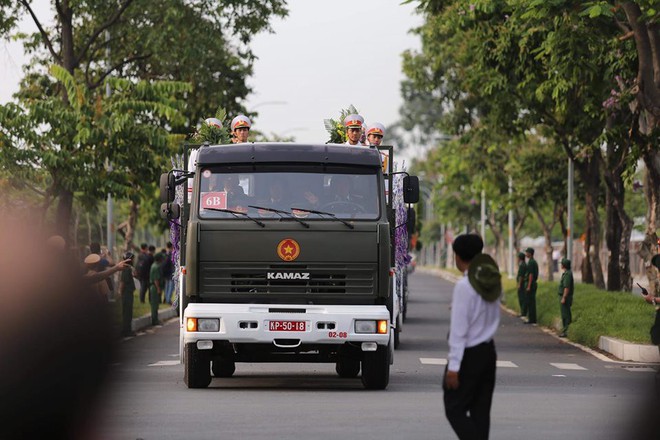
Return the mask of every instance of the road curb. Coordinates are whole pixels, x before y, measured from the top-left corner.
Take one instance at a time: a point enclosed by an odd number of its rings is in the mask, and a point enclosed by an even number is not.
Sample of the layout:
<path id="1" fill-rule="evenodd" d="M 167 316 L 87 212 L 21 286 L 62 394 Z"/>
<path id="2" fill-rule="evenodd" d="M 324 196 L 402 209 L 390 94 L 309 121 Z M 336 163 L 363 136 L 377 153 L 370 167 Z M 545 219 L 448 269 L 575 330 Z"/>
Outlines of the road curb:
<path id="1" fill-rule="evenodd" d="M 613 360 L 588 347 L 582 345 L 575 342 L 560 338 L 551 330 L 539 327 L 546 333 L 574 346 L 602 360 L 612 362 L 618 362 L 660 363 L 660 354 L 657 346 L 645 344 L 637 344 L 607 336 L 599 336 L 599 349 L 617 358 L 617 360 Z M 460 277 L 447 271 L 437 268 L 419 267 L 417 270 L 424 273 L 435 275 L 448 281 L 455 283 Z M 506 307 L 502 304 L 501 306 L 508 314 L 516 315 L 516 312 Z"/>
<path id="2" fill-rule="evenodd" d="M 147 314 L 140 317 L 132 319 L 131 327 L 133 332 L 136 332 L 148 327 L 151 327 L 151 314 Z M 170 308 L 165 309 L 160 309 L 158 313 L 158 319 L 162 322 L 176 316 L 176 310 Z"/>

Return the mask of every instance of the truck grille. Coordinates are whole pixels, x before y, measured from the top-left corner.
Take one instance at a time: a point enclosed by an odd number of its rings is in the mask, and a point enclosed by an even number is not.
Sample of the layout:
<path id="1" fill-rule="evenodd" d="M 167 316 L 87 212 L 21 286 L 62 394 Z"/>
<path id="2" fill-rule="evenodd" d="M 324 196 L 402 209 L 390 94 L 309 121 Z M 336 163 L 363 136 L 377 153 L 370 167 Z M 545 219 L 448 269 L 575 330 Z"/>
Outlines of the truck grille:
<path id="1" fill-rule="evenodd" d="M 238 294 L 242 293 L 263 294 L 344 294 L 367 295 L 374 294 L 375 290 L 376 266 L 371 264 L 301 265 L 229 265 L 210 263 L 202 263 L 200 269 L 201 285 L 200 294 Z"/>

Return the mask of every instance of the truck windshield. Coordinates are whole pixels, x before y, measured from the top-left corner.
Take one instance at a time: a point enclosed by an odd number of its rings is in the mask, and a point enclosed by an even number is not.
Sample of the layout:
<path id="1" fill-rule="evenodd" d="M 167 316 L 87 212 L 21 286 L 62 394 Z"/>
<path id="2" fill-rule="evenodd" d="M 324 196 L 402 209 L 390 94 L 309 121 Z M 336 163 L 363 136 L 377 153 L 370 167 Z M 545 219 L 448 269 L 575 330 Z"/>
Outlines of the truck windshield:
<path id="1" fill-rule="evenodd" d="M 369 168 L 355 167 L 336 167 L 307 165 L 298 169 L 291 166 L 252 166 L 248 167 L 201 167 L 200 172 L 200 187 L 198 203 L 200 218 L 215 219 L 236 219 L 231 213 L 218 211 L 214 209 L 226 209 L 244 213 L 261 220 L 272 220 L 289 219 L 294 216 L 299 219 L 312 220 L 327 220 L 329 216 L 302 210 L 317 211 L 330 214 L 340 219 L 372 220 L 380 217 L 380 195 L 377 170 Z"/>

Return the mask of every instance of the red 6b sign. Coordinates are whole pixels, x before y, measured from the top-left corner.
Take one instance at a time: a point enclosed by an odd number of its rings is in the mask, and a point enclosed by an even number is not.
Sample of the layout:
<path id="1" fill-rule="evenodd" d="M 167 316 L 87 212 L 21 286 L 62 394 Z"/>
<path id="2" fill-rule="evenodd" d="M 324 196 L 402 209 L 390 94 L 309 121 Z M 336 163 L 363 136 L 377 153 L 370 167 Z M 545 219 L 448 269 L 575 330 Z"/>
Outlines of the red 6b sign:
<path id="1" fill-rule="evenodd" d="M 221 192 L 210 192 L 202 193 L 201 198 L 201 208 L 203 209 L 210 208 L 227 209 L 227 192 L 223 191 Z"/>

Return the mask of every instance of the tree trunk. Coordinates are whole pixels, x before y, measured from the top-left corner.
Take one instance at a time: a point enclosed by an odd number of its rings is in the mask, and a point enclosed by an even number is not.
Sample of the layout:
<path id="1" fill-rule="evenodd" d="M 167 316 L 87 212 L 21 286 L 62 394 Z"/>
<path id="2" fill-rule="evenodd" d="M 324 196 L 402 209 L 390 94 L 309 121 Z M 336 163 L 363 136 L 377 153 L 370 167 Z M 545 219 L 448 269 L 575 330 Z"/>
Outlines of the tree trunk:
<path id="1" fill-rule="evenodd" d="M 134 233 L 137 222 L 139 206 L 137 202 L 131 199 L 129 207 L 129 215 L 128 219 L 126 223 L 125 246 L 125 251 L 135 249 L 139 249 L 133 242 L 134 237 Z"/>
<path id="2" fill-rule="evenodd" d="M 599 253 L 601 242 L 600 221 L 598 211 L 598 196 L 600 192 L 600 168 L 599 163 L 602 158 L 599 151 L 595 150 L 592 157 L 581 162 L 576 162 L 576 166 L 579 172 L 581 179 L 585 186 L 585 201 L 587 232 L 587 239 L 585 242 L 585 250 L 588 262 L 582 267 L 590 270 L 586 273 L 582 273 L 588 276 L 583 278 L 583 282 L 587 282 L 592 281 L 598 289 L 604 289 L 605 285 Z"/>
<path id="3" fill-rule="evenodd" d="M 56 227 L 58 231 L 65 239 L 67 243 L 71 243 L 71 216 L 73 204 L 73 193 L 67 189 L 59 187 L 58 192 L 58 204 L 56 212 Z"/>
<path id="4" fill-rule="evenodd" d="M 639 254 L 644 261 L 647 262 L 646 271 L 649 282 L 650 290 L 655 290 L 656 295 L 660 295 L 660 284 L 658 280 L 657 270 L 648 263 L 654 254 L 658 254 L 660 249 L 658 242 L 658 238 L 657 231 L 660 226 L 660 151 L 649 147 L 642 156 L 646 166 L 646 172 L 644 189 L 647 202 L 647 211 L 646 218 L 647 224 L 645 238 L 640 249 Z"/>
<path id="5" fill-rule="evenodd" d="M 546 259 L 545 272 L 545 276 L 547 281 L 553 281 L 553 267 L 552 250 L 553 252 L 552 244 L 552 240 L 551 233 L 553 224 L 549 224 L 543 217 L 542 213 L 538 210 L 536 206 L 532 206 L 532 210 L 536 215 L 542 228 L 545 241 L 545 251 Z"/>
<path id="6" fill-rule="evenodd" d="M 645 135 L 650 135 L 660 124 L 660 27 L 655 23 L 648 24 L 648 20 L 644 19 L 641 9 L 637 2 L 627 1 L 622 3 L 622 7 L 625 13 L 633 33 L 636 47 L 638 63 L 638 71 L 633 92 L 636 98 L 633 104 L 633 113 L 640 113 L 638 122 L 639 132 Z"/>
<path id="7" fill-rule="evenodd" d="M 617 213 L 617 209 L 615 208 L 613 199 L 618 196 L 613 193 L 611 186 L 615 184 L 613 182 L 612 185 L 608 185 L 606 191 L 606 231 L 605 235 L 606 243 L 609 253 L 609 259 L 607 265 L 607 291 L 621 291 L 621 281 L 619 268 L 620 258 L 620 245 L 622 238 L 622 226 Z M 609 180 L 617 180 L 616 176 L 610 176 Z M 606 175 L 611 174 L 607 170 Z"/>

